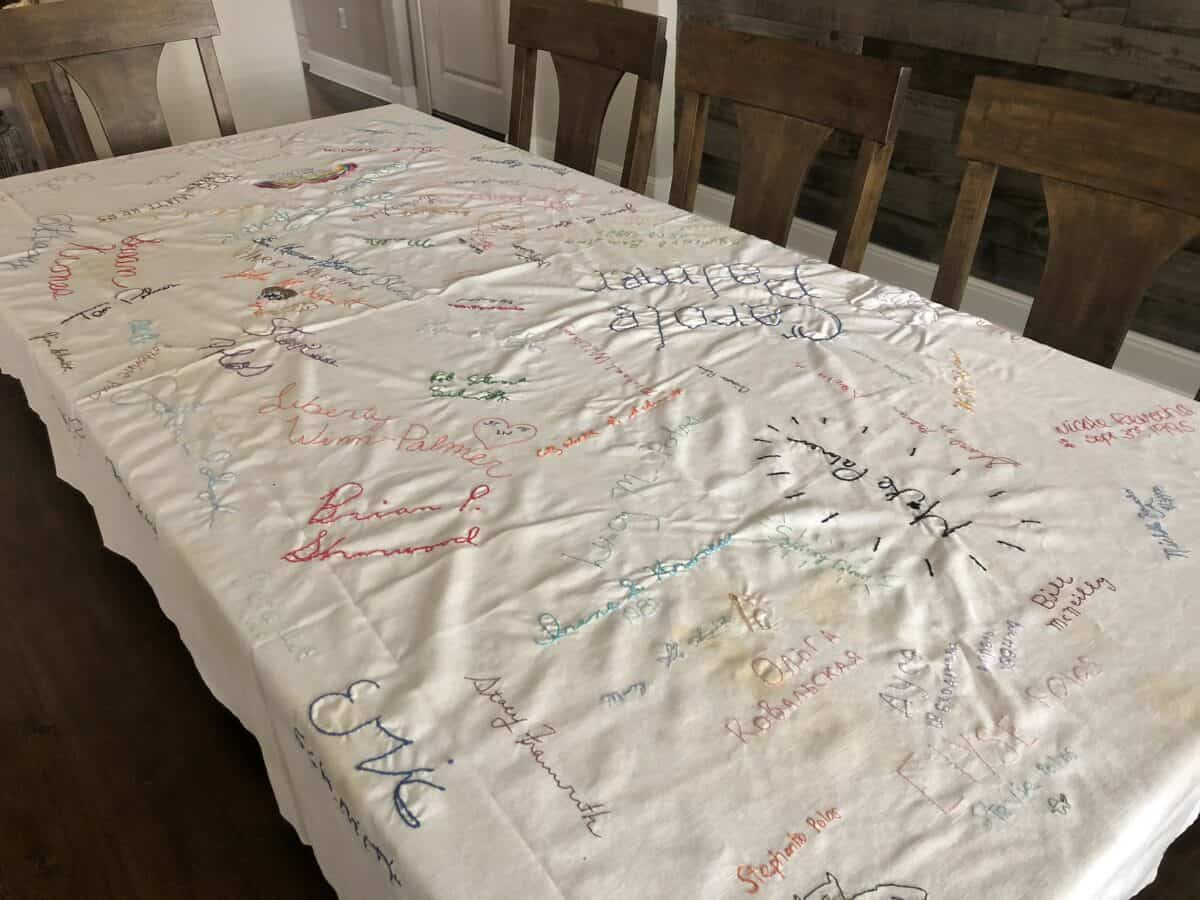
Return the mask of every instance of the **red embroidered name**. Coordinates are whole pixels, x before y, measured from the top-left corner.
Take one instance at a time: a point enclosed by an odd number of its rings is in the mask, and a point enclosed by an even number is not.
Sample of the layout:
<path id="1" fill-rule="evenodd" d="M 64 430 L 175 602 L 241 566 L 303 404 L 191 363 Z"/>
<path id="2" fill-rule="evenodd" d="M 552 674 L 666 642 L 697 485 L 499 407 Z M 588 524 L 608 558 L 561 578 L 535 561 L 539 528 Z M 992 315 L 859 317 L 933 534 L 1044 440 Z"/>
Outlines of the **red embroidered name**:
<path id="1" fill-rule="evenodd" d="M 143 239 L 139 233 L 123 238 L 115 261 L 116 275 L 122 278 L 136 278 L 139 259 L 139 246 L 147 244 L 161 244 L 159 239 Z M 113 277 L 112 282 L 115 286 L 126 289 L 130 287 Z"/>
<path id="2" fill-rule="evenodd" d="M 73 274 L 71 268 L 67 263 L 78 261 L 80 257 L 76 251 L 90 251 L 105 254 L 111 252 L 116 249 L 115 245 L 104 247 L 72 243 L 58 252 L 54 264 L 50 267 L 47 285 L 50 293 L 54 300 L 75 293 L 69 286 Z"/>
<path id="3" fill-rule="evenodd" d="M 368 512 L 359 512 L 352 510 L 341 512 L 341 508 L 363 496 L 363 486 L 357 482 L 347 482 L 333 489 L 321 498 L 321 503 L 307 521 L 307 525 L 330 524 L 349 517 L 358 522 L 381 520 L 387 517 L 412 515 L 441 510 L 441 505 L 424 505 L 411 508 L 400 506 L 395 508 Z M 389 502 L 384 500 L 385 506 Z"/>
<path id="4" fill-rule="evenodd" d="M 464 534 L 429 543 L 385 548 L 341 549 L 346 537 L 331 537 L 328 529 L 321 529 L 315 538 L 300 546 L 286 552 L 280 559 L 294 563 L 331 560 L 336 557 L 348 560 L 429 553 L 442 548 L 463 545 L 477 546 L 480 529 L 472 525 Z M 347 519 L 357 523 L 374 522 L 393 517 L 401 517 L 441 511 L 446 508 L 441 503 L 410 507 L 399 505 L 392 507 L 387 498 L 382 501 L 382 508 L 374 510 L 345 508 L 351 503 L 361 498 L 364 492 L 362 484 L 355 482 L 345 482 L 320 497 L 320 503 L 307 520 L 306 525 L 330 525 Z M 481 484 L 473 487 L 457 509 L 458 514 L 481 510 L 481 506 L 473 505 L 492 492 L 488 484 Z"/>
<path id="5" fill-rule="evenodd" d="M 414 555 L 418 553 L 428 553 L 437 549 L 453 545 L 464 545 L 479 546 L 476 542 L 480 532 L 479 526 L 471 526 L 465 534 L 424 545 L 417 545 L 392 548 L 375 548 L 353 551 L 339 549 L 345 538 L 339 537 L 326 544 L 329 532 L 322 529 L 313 540 L 284 554 L 281 559 L 288 562 L 299 563 L 318 561 L 325 561 L 338 557 L 348 560 L 356 560 L 377 556 L 388 557 L 398 555 Z"/>

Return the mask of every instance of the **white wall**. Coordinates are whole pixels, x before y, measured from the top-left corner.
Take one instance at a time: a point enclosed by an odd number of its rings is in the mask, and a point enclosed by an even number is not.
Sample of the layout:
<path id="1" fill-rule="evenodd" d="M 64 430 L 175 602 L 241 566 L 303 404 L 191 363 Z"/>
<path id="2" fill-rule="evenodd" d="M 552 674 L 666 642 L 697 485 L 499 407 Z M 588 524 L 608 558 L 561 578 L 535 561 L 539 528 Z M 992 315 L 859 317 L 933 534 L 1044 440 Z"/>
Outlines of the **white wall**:
<path id="1" fill-rule="evenodd" d="M 304 81 L 290 0 L 213 0 L 222 33 L 213 40 L 239 133 L 311 118 Z M 174 144 L 220 136 L 196 46 L 191 40 L 166 45 L 159 70 L 158 87 L 166 121 Z M 111 155 L 90 103 L 80 94 L 80 104 L 98 153 L 102 156 Z"/>
<path id="2" fill-rule="evenodd" d="M 307 30 L 308 48 L 311 52 L 378 75 L 390 75 L 390 66 L 388 37 L 390 28 L 385 22 L 383 0 L 302 0 Z"/>
<path id="3" fill-rule="evenodd" d="M 309 64 L 312 74 L 390 102 L 417 107 L 419 94 L 415 68 L 416 49 L 413 45 L 408 0 L 343 0 L 349 13 L 347 31 L 340 31 L 333 0 L 290 0 L 293 8 L 302 59 Z"/>
<path id="4" fill-rule="evenodd" d="M 303 0 L 290 0 L 297 34 L 305 37 L 309 34 L 307 19 L 303 4 Z"/>
<path id="5" fill-rule="evenodd" d="M 625 0 L 624 7 L 667 17 L 668 46 L 662 93 L 648 193 L 664 200 L 668 193 L 673 162 L 675 45 L 678 14 L 678 0 Z M 618 87 L 605 118 L 599 153 L 598 173 L 610 174 L 615 166 L 618 175 L 622 168 L 631 120 L 636 81 L 633 75 L 626 75 Z M 540 52 L 538 62 L 538 79 L 534 121 L 532 150 L 540 155 L 552 156 L 557 120 L 558 96 L 557 81 L 551 57 L 547 52 Z"/>

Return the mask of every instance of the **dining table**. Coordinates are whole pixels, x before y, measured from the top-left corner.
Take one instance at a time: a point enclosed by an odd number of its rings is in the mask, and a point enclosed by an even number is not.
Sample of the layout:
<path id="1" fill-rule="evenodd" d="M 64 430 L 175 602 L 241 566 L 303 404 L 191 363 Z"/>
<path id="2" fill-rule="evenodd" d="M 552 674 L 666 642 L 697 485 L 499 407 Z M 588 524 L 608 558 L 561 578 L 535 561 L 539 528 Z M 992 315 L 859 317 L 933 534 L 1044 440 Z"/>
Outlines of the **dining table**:
<path id="1" fill-rule="evenodd" d="M 17 377 L 50 433 L 55 471 L 93 504 L 105 544 L 141 569 L 212 693 L 256 736 L 280 808 L 341 898 L 760 898 L 784 900 L 1127 900 L 1152 880 L 1164 852 L 1200 812 L 1200 472 L 1195 401 L 1071 357 L 909 291 L 766 242 L 399 105 L 0 180 L 0 368 Z M 19 531 L 7 553 L 20 566 Z"/>

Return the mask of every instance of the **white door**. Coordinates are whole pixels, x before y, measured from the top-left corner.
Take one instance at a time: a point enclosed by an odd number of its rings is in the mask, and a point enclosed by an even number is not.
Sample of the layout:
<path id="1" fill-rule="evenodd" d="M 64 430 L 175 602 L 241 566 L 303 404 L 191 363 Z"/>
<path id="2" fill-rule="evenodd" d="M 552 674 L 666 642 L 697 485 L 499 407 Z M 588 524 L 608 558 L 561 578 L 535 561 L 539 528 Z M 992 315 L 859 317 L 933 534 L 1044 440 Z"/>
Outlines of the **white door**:
<path id="1" fill-rule="evenodd" d="M 512 50 L 507 42 L 508 0 L 421 0 L 420 7 L 428 66 L 430 98 L 433 110 L 504 135 L 507 129 L 509 100 L 511 89 Z"/>

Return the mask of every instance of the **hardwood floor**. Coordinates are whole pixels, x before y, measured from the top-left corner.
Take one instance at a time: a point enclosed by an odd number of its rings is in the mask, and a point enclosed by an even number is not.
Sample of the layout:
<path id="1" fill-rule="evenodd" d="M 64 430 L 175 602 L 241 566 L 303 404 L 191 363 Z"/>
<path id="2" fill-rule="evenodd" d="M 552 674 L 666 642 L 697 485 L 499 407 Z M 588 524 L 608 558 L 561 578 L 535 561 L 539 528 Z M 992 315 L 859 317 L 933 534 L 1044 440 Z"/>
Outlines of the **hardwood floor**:
<path id="1" fill-rule="evenodd" d="M 436 109 L 431 112 L 434 117 L 501 142 L 505 141 L 506 135 L 504 134 Z"/>
<path id="2" fill-rule="evenodd" d="M 311 115 L 314 119 L 387 105 L 387 101 L 372 96 L 313 74 L 306 63 L 304 70 L 306 88 L 310 104 Z"/>
<path id="3" fill-rule="evenodd" d="M 253 898 L 334 900 L 312 854 L 278 812 L 256 742 L 208 692 L 176 632 L 132 563 L 102 548 L 91 507 L 82 496 L 55 476 L 44 426 L 28 408 L 17 381 L 0 376 L 0 503 L 6 511 L 0 531 L 9 550 L 0 556 L 0 683 L 0 900 L 249 900 Z"/>
<path id="4" fill-rule="evenodd" d="M 56 478 L 44 427 L 27 406 L 17 381 L 0 375 L 0 532 L 5 550 L 0 556 L 0 683 L 0 900 L 334 900 L 311 854 L 278 812 L 256 742 L 207 691 L 173 625 L 165 618 L 147 584 L 129 562 L 102 548 L 91 507 L 81 495 Z M 1156 882 L 1136 900 L 1196 900 L 1200 895 L 1200 827 L 1194 827 L 1169 850 Z M 984 898 L 936 897 L 932 900 L 1015 900 L 1000 896 Z M 499 886 L 493 900 L 510 900 Z"/>
<path id="5" fill-rule="evenodd" d="M 1136 900 L 1197 900 L 1200 896 L 1200 823 L 1194 825 L 1179 838 L 1169 849 L 1162 862 L 1155 881 L 1138 895 Z"/>
<path id="6" fill-rule="evenodd" d="M 386 105 L 387 101 L 372 96 L 314 74 L 305 63 L 304 71 L 311 112 L 314 119 Z M 505 135 L 435 109 L 432 115 L 443 120 L 499 141 L 505 141 Z"/>

